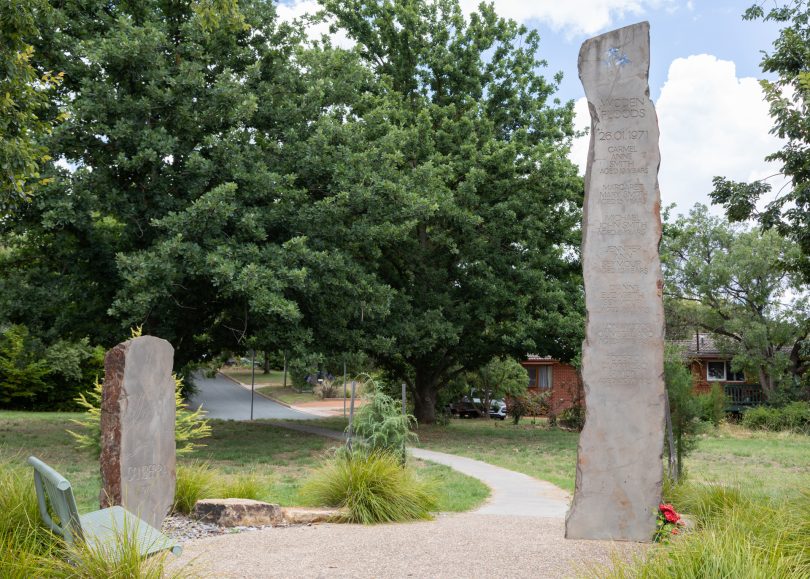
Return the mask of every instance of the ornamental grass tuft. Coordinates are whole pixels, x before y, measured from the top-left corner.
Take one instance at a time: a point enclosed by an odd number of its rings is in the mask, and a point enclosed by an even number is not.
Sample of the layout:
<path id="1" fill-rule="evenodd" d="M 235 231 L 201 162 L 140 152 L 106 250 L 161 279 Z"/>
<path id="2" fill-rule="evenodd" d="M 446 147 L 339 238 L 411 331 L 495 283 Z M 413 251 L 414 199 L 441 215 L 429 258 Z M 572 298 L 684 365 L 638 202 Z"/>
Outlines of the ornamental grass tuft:
<path id="1" fill-rule="evenodd" d="M 215 497 L 220 486 L 217 475 L 208 462 L 202 462 L 194 460 L 189 464 L 177 465 L 177 473 L 175 495 L 173 511 L 179 513 L 190 514 L 198 500 Z"/>
<path id="2" fill-rule="evenodd" d="M 262 500 L 265 496 L 267 490 L 267 486 L 264 479 L 253 470 L 249 470 L 227 478 L 222 477 L 218 494 L 224 498 L 237 498 L 257 500 Z"/>
<path id="3" fill-rule="evenodd" d="M 431 484 L 419 480 L 410 469 L 403 467 L 398 456 L 388 452 L 370 452 L 357 451 L 337 453 L 331 461 L 317 471 L 313 477 L 303 486 L 302 495 L 313 504 L 346 509 L 345 522 L 368 524 L 426 519 L 431 519 L 431 510 L 436 508 L 437 500 Z"/>
<path id="4" fill-rule="evenodd" d="M 806 514 L 810 508 L 810 494 L 806 493 L 798 499 L 769 500 L 734 486 L 708 485 L 684 485 L 674 490 L 669 498 L 694 521 L 694 527 L 669 543 L 652 549 L 648 554 L 629 563 L 617 561 L 611 571 L 594 570 L 593 576 L 619 578 L 654 578 L 695 579 L 709 577 L 758 577 L 772 579 L 810 577 L 810 523 Z"/>

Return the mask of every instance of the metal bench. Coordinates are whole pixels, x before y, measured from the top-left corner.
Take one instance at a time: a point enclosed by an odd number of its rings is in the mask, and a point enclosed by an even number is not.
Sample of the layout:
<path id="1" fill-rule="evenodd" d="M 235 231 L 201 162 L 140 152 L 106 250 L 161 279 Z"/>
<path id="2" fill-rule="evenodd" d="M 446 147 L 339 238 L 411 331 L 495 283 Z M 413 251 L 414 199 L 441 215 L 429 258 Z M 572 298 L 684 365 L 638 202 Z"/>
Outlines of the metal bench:
<path id="1" fill-rule="evenodd" d="M 46 526 L 55 533 L 61 536 L 69 546 L 82 541 L 95 551 L 101 550 L 107 552 L 110 558 L 118 558 L 118 550 L 123 545 L 134 542 L 143 557 L 169 549 L 174 555 L 179 555 L 182 549 L 177 543 L 122 507 L 115 506 L 83 515 L 79 515 L 70 482 L 60 474 L 42 461 L 32 456 L 26 461 L 34 468 L 34 479 L 40 514 Z M 51 517 L 51 511 L 55 516 L 57 520 Z"/>

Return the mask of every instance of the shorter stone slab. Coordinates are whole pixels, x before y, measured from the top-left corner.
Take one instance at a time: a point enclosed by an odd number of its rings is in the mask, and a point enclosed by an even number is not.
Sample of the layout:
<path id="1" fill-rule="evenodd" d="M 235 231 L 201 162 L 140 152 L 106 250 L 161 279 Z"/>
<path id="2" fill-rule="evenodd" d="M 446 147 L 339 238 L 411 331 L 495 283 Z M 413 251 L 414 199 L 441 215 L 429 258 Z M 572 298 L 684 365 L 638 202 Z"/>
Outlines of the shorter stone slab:
<path id="1" fill-rule="evenodd" d="M 283 523 L 284 518 L 281 506 L 248 499 L 242 499 L 228 498 L 226 499 L 206 499 L 198 501 L 195 505 L 192 515 L 199 520 L 216 524 L 222 527 L 255 526 L 277 526 Z"/>
<path id="2" fill-rule="evenodd" d="M 312 524 L 330 522 L 340 522 L 345 511 L 341 509 L 324 508 L 287 507 L 282 508 L 284 521 L 288 524 L 293 525 Z"/>

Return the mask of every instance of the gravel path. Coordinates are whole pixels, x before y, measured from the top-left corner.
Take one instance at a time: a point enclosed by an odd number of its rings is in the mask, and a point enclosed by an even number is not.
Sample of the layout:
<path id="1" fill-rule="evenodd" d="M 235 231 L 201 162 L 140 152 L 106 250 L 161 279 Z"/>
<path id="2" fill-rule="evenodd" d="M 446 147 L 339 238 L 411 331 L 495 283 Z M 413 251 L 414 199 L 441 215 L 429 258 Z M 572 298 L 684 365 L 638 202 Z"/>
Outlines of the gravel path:
<path id="1" fill-rule="evenodd" d="M 186 543 L 181 557 L 173 563 L 173 567 L 185 566 L 183 570 L 202 577 L 253 578 L 275 577 L 282 578 L 388 578 L 411 577 L 450 578 L 463 577 L 526 577 L 541 578 L 576 577 L 592 566 L 609 564 L 613 553 L 621 557 L 629 557 L 644 548 L 637 544 L 596 541 L 574 541 L 564 539 L 564 521 L 560 519 L 487 515 L 467 513 L 439 516 L 435 521 L 371 526 L 330 524 L 270 529 L 208 538 Z"/>
<path id="2" fill-rule="evenodd" d="M 512 577 L 552 578 L 577 577 L 594 567 L 609 564 L 613 556 L 627 558 L 644 551 L 647 545 L 601 541 L 577 541 L 564 539 L 564 516 L 570 496 L 556 486 L 512 471 L 470 459 L 421 449 L 411 449 L 414 456 L 448 465 L 485 482 L 493 490 L 490 499 L 476 511 L 459 514 L 441 514 L 434 521 L 370 526 L 337 524 L 281 527 L 215 535 L 222 530 L 202 528 L 181 520 L 171 523 L 175 536 L 194 539 L 184 542 L 181 558 L 170 557 L 173 570 L 181 568 L 194 576 L 218 578 L 384 578 L 417 577 L 443 578 Z M 229 406 L 226 418 L 243 418 L 245 399 L 234 404 L 233 390 L 245 390 L 221 379 L 202 384 L 201 393 L 207 407 L 217 414 Z M 280 426 L 341 439 L 342 434 L 301 422 L 291 422 Z M 279 409 L 267 407 L 274 415 Z"/>
<path id="3" fill-rule="evenodd" d="M 471 459 L 420 449 L 411 449 L 415 457 L 442 463 L 482 480 L 492 488 L 491 498 L 476 511 L 460 514 L 440 514 L 435 521 L 371 526 L 327 524 L 273 528 L 196 539 L 185 543 L 182 557 L 172 562 L 172 568 L 181 568 L 195 576 L 238 578 L 383 578 L 416 577 L 444 578 L 511 577 L 552 578 L 580 576 L 592 568 L 610 564 L 612 557 L 628 558 L 644 551 L 645 545 L 604 541 L 577 541 L 564 539 L 564 515 L 569 495 L 554 485 L 511 471 Z M 309 431 L 310 425 L 297 425 Z"/>

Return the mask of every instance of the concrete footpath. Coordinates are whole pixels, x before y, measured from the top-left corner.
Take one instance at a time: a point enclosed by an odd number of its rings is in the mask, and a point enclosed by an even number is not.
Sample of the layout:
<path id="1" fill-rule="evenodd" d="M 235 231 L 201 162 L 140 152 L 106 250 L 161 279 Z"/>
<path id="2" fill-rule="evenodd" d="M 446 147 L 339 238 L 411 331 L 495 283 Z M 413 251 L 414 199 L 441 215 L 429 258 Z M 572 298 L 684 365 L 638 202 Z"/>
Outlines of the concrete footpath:
<path id="1" fill-rule="evenodd" d="M 420 448 L 410 447 L 409 452 L 416 458 L 448 466 L 462 473 L 480 480 L 490 488 L 491 494 L 488 500 L 478 509 L 472 512 L 479 514 L 539 517 L 564 519 L 571 499 L 570 494 L 549 482 L 539 480 L 524 474 L 465 457 Z M 276 425 L 289 429 L 341 440 L 346 439 L 343 433 L 300 422 L 280 422 Z"/>
<path id="2" fill-rule="evenodd" d="M 477 514 L 537 517 L 564 519 L 567 511 L 570 499 L 570 494 L 548 482 L 539 480 L 524 474 L 488 464 L 477 460 L 419 448 L 411 448 L 410 451 L 414 457 L 448 466 L 462 473 L 480 480 L 491 489 L 490 498 L 478 509 L 472 512 Z"/>

